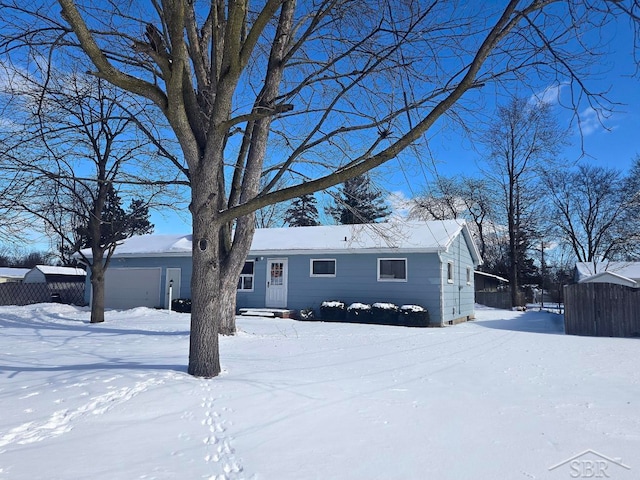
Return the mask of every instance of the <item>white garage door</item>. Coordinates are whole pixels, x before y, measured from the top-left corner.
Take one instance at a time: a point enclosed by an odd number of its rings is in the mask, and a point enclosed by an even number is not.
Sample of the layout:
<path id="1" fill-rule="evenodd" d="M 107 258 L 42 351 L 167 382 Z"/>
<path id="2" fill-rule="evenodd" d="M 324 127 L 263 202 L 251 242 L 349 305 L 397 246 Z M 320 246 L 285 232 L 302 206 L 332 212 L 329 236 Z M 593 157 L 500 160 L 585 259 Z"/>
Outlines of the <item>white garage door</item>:
<path id="1" fill-rule="evenodd" d="M 105 307 L 113 309 L 127 309 L 142 306 L 155 308 L 163 305 L 160 299 L 160 289 L 161 267 L 155 268 L 108 268 L 106 272 L 105 281 Z"/>

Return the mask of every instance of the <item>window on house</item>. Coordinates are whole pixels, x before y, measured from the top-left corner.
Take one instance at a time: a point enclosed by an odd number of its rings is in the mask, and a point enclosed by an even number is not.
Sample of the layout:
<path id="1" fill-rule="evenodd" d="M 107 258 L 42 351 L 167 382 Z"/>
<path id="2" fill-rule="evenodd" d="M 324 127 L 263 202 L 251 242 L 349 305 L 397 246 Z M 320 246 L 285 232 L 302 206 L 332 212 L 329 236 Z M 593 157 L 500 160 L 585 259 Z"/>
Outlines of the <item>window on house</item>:
<path id="1" fill-rule="evenodd" d="M 448 262 L 447 265 L 447 282 L 449 283 L 453 283 L 454 279 L 454 266 L 453 262 Z"/>
<path id="2" fill-rule="evenodd" d="M 407 260 L 404 258 L 400 259 L 392 258 L 380 258 L 378 261 L 378 281 L 407 281 Z"/>
<path id="3" fill-rule="evenodd" d="M 466 272 L 466 281 L 467 285 L 471 285 L 472 281 L 472 271 L 471 267 L 467 267 Z"/>
<path id="4" fill-rule="evenodd" d="M 240 276 L 238 284 L 238 291 L 253 291 L 254 287 L 254 267 L 255 263 L 252 259 L 252 261 L 246 261 Z"/>
<path id="5" fill-rule="evenodd" d="M 310 270 L 310 277 L 336 277 L 336 259 L 311 259 Z"/>

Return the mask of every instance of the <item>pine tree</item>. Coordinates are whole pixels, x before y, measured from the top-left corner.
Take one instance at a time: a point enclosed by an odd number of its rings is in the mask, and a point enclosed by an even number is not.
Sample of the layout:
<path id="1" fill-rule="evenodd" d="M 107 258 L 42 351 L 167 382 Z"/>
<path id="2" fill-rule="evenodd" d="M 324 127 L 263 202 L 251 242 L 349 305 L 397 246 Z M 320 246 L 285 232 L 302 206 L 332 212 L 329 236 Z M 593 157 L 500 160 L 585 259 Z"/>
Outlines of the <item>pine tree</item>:
<path id="1" fill-rule="evenodd" d="M 316 197 L 312 194 L 307 194 L 293 200 L 290 207 L 286 211 L 284 221 L 291 227 L 312 226 L 316 226 L 320 224 L 318 220 L 318 211 L 316 205 Z"/>
<path id="2" fill-rule="evenodd" d="M 365 174 L 346 181 L 341 188 L 340 196 L 335 199 L 336 205 L 327 209 L 327 213 L 333 217 L 339 224 L 355 224 L 374 223 L 379 220 L 383 219 L 389 215 L 389 210 L 382 198 L 382 192 L 373 189 L 368 175 Z"/>
<path id="3" fill-rule="evenodd" d="M 149 210 L 147 205 L 140 199 L 133 199 L 130 204 L 129 208 L 125 211 L 121 206 L 122 200 L 115 189 L 111 186 L 108 191 L 106 200 L 101 212 L 100 239 L 94 239 L 90 237 L 88 225 L 83 225 L 77 228 L 77 233 L 78 241 L 76 245 L 80 248 L 89 248 L 95 240 L 98 240 L 100 245 L 110 245 L 135 235 L 148 234 L 153 232 L 154 226 L 149 220 Z"/>
<path id="4" fill-rule="evenodd" d="M 134 235 L 144 235 L 153 233 L 154 229 L 154 225 L 149 220 L 150 215 L 148 205 L 141 199 L 132 199 L 126 214 L 126 225 L 124 232 L 127 238 L 128 238 Z"/>

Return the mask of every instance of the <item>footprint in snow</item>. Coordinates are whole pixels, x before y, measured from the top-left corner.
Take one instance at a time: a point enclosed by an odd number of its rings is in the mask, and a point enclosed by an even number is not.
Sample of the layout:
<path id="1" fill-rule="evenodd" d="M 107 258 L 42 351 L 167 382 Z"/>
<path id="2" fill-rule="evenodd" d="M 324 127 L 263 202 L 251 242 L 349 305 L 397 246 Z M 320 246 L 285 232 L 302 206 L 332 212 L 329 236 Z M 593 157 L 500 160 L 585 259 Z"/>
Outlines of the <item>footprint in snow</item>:
<path id="1" fill-rule="evenodd" d="M 72 430 L 77 420 L 87 415 L 100 415 L 144 392 L 151 386 L 164 383 L 163 379 L 151 379 L 136 384 L 132 387 L 110 390 L 106 393 L 93 398 L 88 402 L 74 409 L 65 409 L 56 411 L 47 419 L 37 422 L 27 422 L 17 426 L 0 435 L 0 447 L 16 444 L 26 444 L 38 442 L 50 438 L 59 436 Z M 55 400 L 54 403 L 62 403 Z"/>
<path id="2" fill-rule="evenodd" d="M 239 461 L 235 458 L 235 451 L 231 444 L 232 438 L 226 435 L 227 427 L 228 422 L 223 419 L 218 411 L 214 410 L 215 398 L 207 394 L 203 399 L 200 405 L 204 409 L 203 416 L 202 425 L 206 427 L 208 431 L 207 435 L 202 439 L 205 447 L 204 461 L 219 471 L 205 478 L 220 480 L 238 480 L 244 478 L 242 475 L 243 468 Z M 208 381 L 201 384 L 206 391 L 210 391 L 210 385 Z M 226 412 L 231 411 L 223 407 L 222 411 Z"/>

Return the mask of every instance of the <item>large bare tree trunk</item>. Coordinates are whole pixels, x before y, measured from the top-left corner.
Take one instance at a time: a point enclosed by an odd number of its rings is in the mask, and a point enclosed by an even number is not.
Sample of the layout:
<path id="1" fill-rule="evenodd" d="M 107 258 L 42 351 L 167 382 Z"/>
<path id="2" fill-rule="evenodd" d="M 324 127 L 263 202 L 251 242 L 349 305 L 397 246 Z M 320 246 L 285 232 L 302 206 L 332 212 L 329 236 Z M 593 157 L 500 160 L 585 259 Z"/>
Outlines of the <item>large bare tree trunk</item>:
<path id="1" fill-rule="evenodd" d="M 193 227 L 192 272 L 191 288 L 192 298 L 189 365 L 188 370 L 191 375 L 202 377 L 213 377 L 219 374 L 220 366 L 218 348 L 218 334 L 233 335 L 235 332 L 235 309 L 238 278 L 251 243 L 252 229 L 248 232 L 244 232 L 244 225 L 254 220 L 252 216 L 237 223 L 243 231 L 239 236 L 247 236 L 232 243 L 229 224 L 215 220 L 220 191 L 216 179 L 215 169 L 204 167 L 197 172 L 200 181 L 192 183 L 192 201 L 191 206 Z M 217 152 L 222 159 L 222 148 Z"/>
<path id="2" fill-rule="evenodd" d="M 237 262 L 230 262 L 226 253 L 221 250 L 219 239 L 224 235 L 223 228 L 214 222 L 207 222 L 193 218 L 193 268 L 191 284 L 192 300 L 189 362 L 188 373 L 195 376 L 209 378 L 218 375 L 220 371 L 219 352 L 218 348 L 219 334 L 230 335 L 235 334 L 235 313 L 237 282 L 241 267 L 237 267 Z M 247 252 L 243 250 L 233 253 L 243 260 Z"/>
<path id="3" fill-rule="evenodd" d="M 193 252 L 192 259 L 193 265 L 191 285 L 192 299 L 190 342 L 189 364 L 188 371 L 191 375 L 202 377 L 212 377 L 217 375 L 220 371 L 218 347 L 218 336 L 224 300 L 220 295 L 216 295 L 220 281 L 221 274 L 219 262 L 219 248 L 217 240 L 218 230 L 213 222 L 206 222 L 194 215 L 193 234 Z"/>
<path id="4" fill-rule="evenodd" d="M 207 268 L 206 261 L 194 259 L 194 264 L 192 282 L 192 308 L 188 373 L 195 376 L 209 378 L 218 375 L 220 371 L 218 340 L 219 325 L 223 309 L 224 299 L 217 295 L 206 294 L 207 285 L 213 290 L 220 270 Z"/>
<path id="5" fill-rule="evenodd" d="M 220 370 L 218 343 L 218 336 L 223 310 L 224 299 L 217 293 L 221 283 L 220 240 L 221 225 L 210 216 L 215 215 L 218 195 L 216 177 L 212 169 L 204 167 L 198 170 L 199 181 L 192 183 L 192 201 L 191 205 L 193 229 L 192 245 L 192 267 L 191 290 L 192 297 L 190 347 L 188 373 L 200 377 L 213 377 L 219 374 Z"/>

